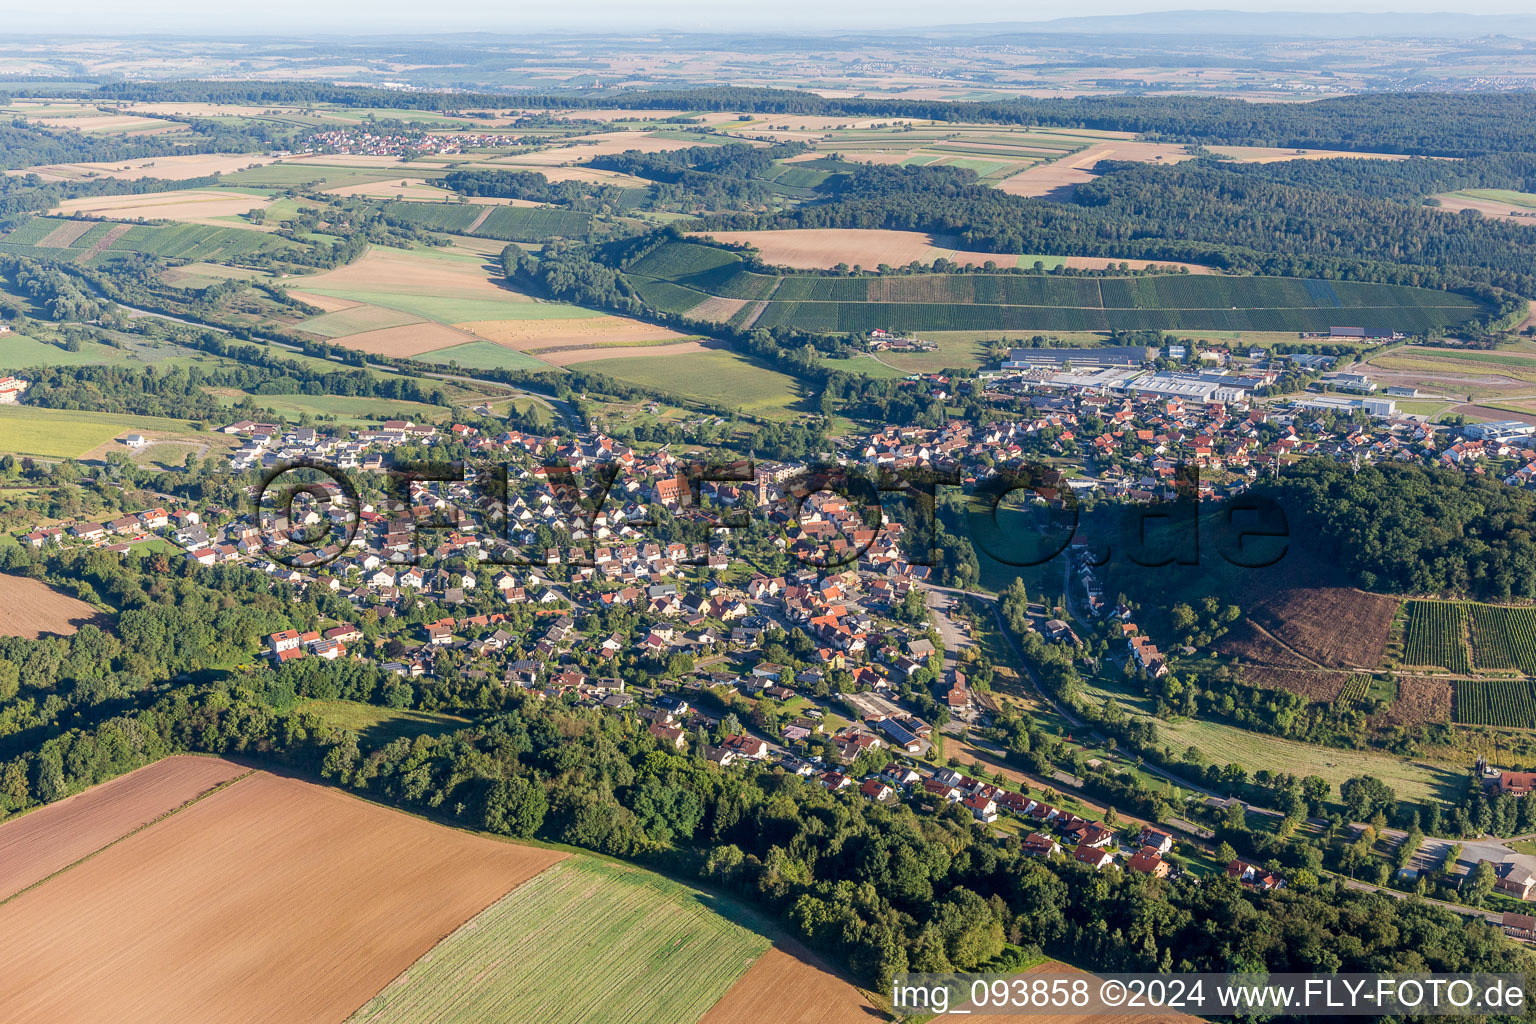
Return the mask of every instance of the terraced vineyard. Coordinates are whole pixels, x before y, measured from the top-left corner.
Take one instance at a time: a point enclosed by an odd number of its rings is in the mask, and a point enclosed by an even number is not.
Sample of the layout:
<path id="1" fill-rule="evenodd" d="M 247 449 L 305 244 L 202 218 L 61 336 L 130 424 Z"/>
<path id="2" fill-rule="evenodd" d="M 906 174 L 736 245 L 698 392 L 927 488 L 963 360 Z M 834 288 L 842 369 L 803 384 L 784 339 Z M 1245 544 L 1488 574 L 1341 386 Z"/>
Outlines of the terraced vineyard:
<path id="1" fill-rule="evenodd" d="M 1408 602 L 1408 618 L 1404 646 L 1404 663 L 1415 666 L 1436 667 L 1459 673 L 1469 673 L 1471 668 L 1467 645 L 1467 621 L 1466 604 L 1457 602 L 1417 600 Z"/>
<path id="2" fill-rule="evenodd" d="M 684 315 L 712 297 L 767 301 L 752 326 L 862 332 L 878 327 L 909 330 L 1022 330 L 1098 331 L 1152 329 L 1279 331 L 1327 330 L 1330 326 L 1345 325 L 1413 332 L 1465 322 L 1486 311 L 1473 299 L 1452 293 L 1395 285 L 1288 278 L 1191 275 L 1103 278 L 972 273 L 842 277 L 807 274 L 774 275 L 752 271 L 735 251 L 680 241 L 663 245 L 624 270 L 645 300 L 660 310 Z"/>
<path id="3" fill-rule="evenodd" d="M 1525 607 L 1514 608 L 1480 604 L 1470 604 L 1471 640 L 1474 662 L 1479 669 L 1514 669 L 1526 675 L 1536 675 L 1536 609 Z"/>
<path id="4" fill-rule="evenodd" d="M 1477 680 L 1456 682 L 1454 697 L 1454 719 L 1457 723 L 1512 728 L 1536 728 L 1536 683 L 1523 680 Z"/>

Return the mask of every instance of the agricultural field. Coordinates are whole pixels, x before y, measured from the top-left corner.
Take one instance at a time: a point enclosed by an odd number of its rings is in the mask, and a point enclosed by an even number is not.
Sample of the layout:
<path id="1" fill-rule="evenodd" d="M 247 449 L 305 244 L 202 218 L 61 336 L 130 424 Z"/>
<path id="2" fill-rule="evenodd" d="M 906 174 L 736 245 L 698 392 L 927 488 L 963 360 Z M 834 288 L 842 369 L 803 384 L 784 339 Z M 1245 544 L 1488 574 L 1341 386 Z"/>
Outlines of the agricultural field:
<path id="1" fill-rule="evenodd" d="M 250 396 L 256 405 L 282 418 L 296 423 L 305 413 L 318 420 L 333 416 L 337 422 L 355 425 L 381 422 L 392 419 L 410 419 L 419 422 L 437 422 L 450 418 L 454 412 L 450 407 L 398 399 L 337 395 L 260 395 Z M 210 390 L 226 405 L 237 405 L 247 397 L 244 393 L 215 389 Z"/>
<path id="2" fill-rule="evenodd" d="M 748 971 L 701 1020 L 699 1024 L 754 1024 L 771 1021 L 775 1024 L 846 1024 L 876 1019 L 877 1014 L 867 997 L 856 988 L 819 965 L 816 959 L 795 944 L 773 947 L 755 960 Z"/>
<path id="3" fill-rule="evenodd" d="M 127 361 L 131 358 L 119 349 L 89 341 L 82 341 L 77 352 L 19 334 L 11 333 L 0 337 L 0 371 L 11 372 L 30 367 L 93 365 Z"/>
<path id="4" fill-rule="evenodd" d="M 1469 189 L 1461 191 L 1433 196 L 1437 208 L 1453 214 L 1468 210 L 1476 211 L 1486 217 L 1504 219 L 1529 225 L 1536 224 L 1536 194 L 1502 189 Z"/>
<path id="5" fill-rule="evenodd" d="M 1133 278 L 1054 277 L 1043 275 L 936 274 L 848 277 L 803 274 L 775 275 L 750 270 L 735 252 L 692 243 L 667 243 L 631 265 L 624 273 L 648 303 L 661 311 L 691 315 L 712 297 L 747 300 L 727 317 L 738 327 L 789 327 L 812 331 L 867 331 L 877 327 L 900 330 L 1031 330 L 1076 331 L 1209 329 L 1291 331 L 1324 329 L 1341 321 L 1411 331 L 1449 325 L 1477 317 L 1485 309 L 1472 299 L 1456 294 L 1401 286 L 1268 277 L 1161 275 Z"/>
<path id="6" fill-rule="evenodd" d="M 1159 743 L 1171 745 L 1177 752 L 1194 745 L 1208 764 L 1241 764 L 1251 773 L 1265 769 L 1277 773 L 1296 773 L 1299 766 L 1306 766 L 1306 773 L 1324 777 L 1336 788 L 1350 777 L 1370 774 L 1392 786 L 1401 799 L 1422 800 L 1426 798 L 1455 799 L 1463 793 L 1464 773 L 1460 766 L 1442 767 L 1407 760 L 1382 752 L 1319 747 L 1209 721 L 1184 719 L 1155 723 Z"/>
<path id="7" fill-rule="evenodd" d="M 34 173 L 49 181 L 72 181 L 106 178 L 122 180 L 137 180 L 147 178 L 161 178 L 169 180 L 180 180 L 216 174 L 232 177 L 245 169 L 273 163 L 274 158 L 258 154 L 189 154 L 93 163 L 73 163 L 42 165 L 28 168 L 26 173 Z"/>
<path id="8" fill-rule="evenodd" d="M 205 223 L 213 218 L 237 216 L 269 205 L 270 198 L 262 194 L 240 192 L 232 189 L 200 189 L 130 195 L 92 197 L 65 201 L 52 213 L 62 215 L 78 215 L 129 220 L 170 220 Z"/>
<path id="9" fill-rule="evenodd" d="M 489 341 L 472 341 L 467 343 L 432 350 L 415 356 L 420 361 L 443 365 L 454 363 L 460 368 L 470 370 L 502 369 L 519 370 L 535 370 L 547 368 L 547 364 L 534 357 Z"/>
<path id="10" fill-rule="evenodd" d="M 1470 615 L 1470 632 L 1473 664 L 1479 669 L 1500 670 L 1517 670 L 1524 675 L 1536 675 L 1536 610 L 1529 607 L 1507 607 L 1472 603 L 1467 605 Z"/>
<path id="11" fill-rule="evenodd" d="M 1465 680 L 1454 683 L 1454 720 L 1462 724 L 1528 729 L 1536 728 L 1536 683 L 1526 680 Z"/>
<path id="12" fill-rule="evenodd" d="M 542 242 L 555 238 L 587 238 L 594 232 L 595 221 L 591 215 L 552 208 L 498 205 L 392 202 L 385 207 L 385 215 L 419 228 L 507 241 Z"/>
<path id="13" fill-rule="evenodd" d="M 596 1007 L 613 1024 L 691 1024 L 717 1003 L 770 945 L 769 939 L 731 922 L 693 890 L 647 871 L 576 855 L 545 870 L 456 931 L 349 1018 L 348 1024 L 475 1024 L 496 1020 L 525 1020 L 551 1024 L 574 1024 L 593 1020 Z"/>
<path id="14" fill-rule="evenodd" d="M 323 787 L 258 771 L 125 838 L 0 906 L 0 955 L 9 968 L 0 979 L 0 999 L 12 1024 L 54 1024 L 66 1020 L 112 1020 L 142 1024 L 220 1020 L 343 1020 L 454 929 L 566 855 L 492 840 L 432 824 Z"/>
<path id="15" fill-rule="evenodd" d="M 176 755 L 4 823 L 0 830 L 0 900 L 5 900 L 92 855 L 219 786 L 247 774 L 250 769 L 219 758 Z"/>
<path id="16" fill-rule="evenodd" d="M 190 424 L 182 421 L 108 413 L 53 409 L 35 406 L 0 406 L 0 455 L 5 453 L 54 459 L 79 458 L 126 432 L 137 431 L 148 435 L 155 432 L 196 436 Z"/>
<path id="17" fill-rule="evenodd" d="M 0 252 L 72 261 L 93 262 L 118 254 L 134 252 L 190 260 L 232 260 L 253 252 L 293 247 L 293 242 L 260 231 L 195 223 L 164 225 L 119 223 L 111 221 L 76 221 L 45 217 L 35 217 L 0 238 Z"/>
<path id="18" fill-rule="evenodd" d="M 28 577 L 0 573 L 0 635 L 36 639 L 47 636 L 67 636 L 75 634 L 81 626 L 89 624 L 105 625 L 106 616 L 98 609 L 39 580 Z"/>
<path id="19" fill-rule="evenodd" d="M 1122 261 L 1107 258 L 1026 254 L 1004 254 L 963 250 L 952 244 L 958 240 L 915 231 L 876 229 L 790 229 L 749 231 L 717 231 L 705 236 L 721 243 L 751 245 L 765 264 L 796 269 L 831 269 L 841 264 L 873 269 L 883 264 L 897 268 L 915 262 L 928 264 L 939 258 L 965 266 L 983 266 L 990 261 L 1002 268 L 1031 269 L 1037 262 L 1049 271 L 1065 266 L 1077 269 L 1104 269 L 1112 264 L 1118 266 Z M 1184 267 L 1195 273 L 1211 273 L 1211 268 L 1193 263 L 1154 264 L 1144 260 L 1132 260 L 1128 266 L 1140 270 L 1152 265 Z"/>
<path id="20" fill-rule="evenodd" d="M 1406 603 L 1408 618 L 1404 636 L 1404 663 L 1415 666 L 1439 667 L 1455 673 L 1470 673 L 1471 665 L 1467 644 L 1468 618 L 1465 604 L 1445 601 L 1417 600 Z"/>
<path id="21" fill-rule="evenodd" d="M 1509 348 L 1491 351 L 1418 346 L 1396 349 L 1367 359 L 1368 366 L 1390 371 L 1415 371 L 1449 376 L 1453 380 L 1471 375 L 1483 375 L 1525 383 L 1536 382 L 1536 352 L 1521 342 Z M 1458 390 L 1465 390 L 1464 385 L 1457 384 Z"/>
<path id="22" fill-rule="evenodd" d="M 753 362 L 737 353 L 710 348 L 687 356 L 637 356 L 591 361 L 582 368 L 608 375 L 664 394 L 674 394 L 706 404 L 736 408 L 746 413 L 774 418 L 788 415 L 792 407 L 803 398 L 800 383 L 791 377 Z"/>

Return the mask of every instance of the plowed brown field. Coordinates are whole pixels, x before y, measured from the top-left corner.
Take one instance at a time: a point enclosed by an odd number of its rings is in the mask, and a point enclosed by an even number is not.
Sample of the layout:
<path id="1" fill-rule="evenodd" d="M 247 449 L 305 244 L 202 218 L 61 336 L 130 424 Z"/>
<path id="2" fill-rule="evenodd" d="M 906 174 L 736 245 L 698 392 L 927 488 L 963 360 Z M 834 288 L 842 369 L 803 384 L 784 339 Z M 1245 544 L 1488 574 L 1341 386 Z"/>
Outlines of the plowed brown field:
<path id="1" fill-rule="evenodd" d="M 171 757 L 0 825 L 0 899 L 5 899 L 97 851 L 215 787 L 248 772 L 245 767 L 217 758 L 181 756 Z"/>
<path id="2" fill-rule="evenodd" d="M 0 907 L 0 1006 L 7 1024 L 112 1021 L 116 1024 L 289 1024 L 342 1021 L 460 924 L 565 854 L 490 840 L 439 826 L 304 782 L 257 773 L 139 832 Z"/>
<path id="3" fill-rule="evenodd" d="M 819 966 L 803 950 L 775 947 L 764 954 L 714 1007 L 700 1020 L 699 1024 L 855 1024 L 884 1020 L 859 989 Z"/>
<path id="4" fill-rule="evenodd" d="M 49 635 L 67 636 L 75 633 L 80 626 L 101 618 L 101 613 L 89 604 L 56 590 L 39 580 L 0 573 L 0 634 L 35 639 Z"/>

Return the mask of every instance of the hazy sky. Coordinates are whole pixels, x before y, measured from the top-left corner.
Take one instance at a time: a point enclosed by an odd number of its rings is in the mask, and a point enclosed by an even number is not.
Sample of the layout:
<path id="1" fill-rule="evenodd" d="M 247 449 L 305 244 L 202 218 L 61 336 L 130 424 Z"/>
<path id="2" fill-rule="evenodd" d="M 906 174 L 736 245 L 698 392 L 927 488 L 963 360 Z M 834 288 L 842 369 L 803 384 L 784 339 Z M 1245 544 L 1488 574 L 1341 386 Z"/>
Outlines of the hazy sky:
<path id="1" fill-rule="evenodd" d="M 961 5 L 934 4 L 931 0 L 780 0 L 769 3 L 713 0 L 439 0 L 266 0 L 254 4 L 200 0 L 67 0 L 56 4 L 0 0 L 0 19 L 8 32 L 62 32 L 94 35 L 113 32 L 192 34 L 217 30 L 280 35 L 345 32 L 354 36 L 404 31 L 428 33 L 480 29 L 499 32 L 553 28 L 602 32 L 637 26 L 703 30 L 746 28 L 776 30 L 890 27 L 1031 20 L 1176 9 L 1390 12 L 1432 12 L 1452 9 L 1460 13 L 1529 14 L 1532 0 L 1261 0 L 1080 0 L 1069 4 L 1020 2 L 1016 0 L 971 0 Z"/>

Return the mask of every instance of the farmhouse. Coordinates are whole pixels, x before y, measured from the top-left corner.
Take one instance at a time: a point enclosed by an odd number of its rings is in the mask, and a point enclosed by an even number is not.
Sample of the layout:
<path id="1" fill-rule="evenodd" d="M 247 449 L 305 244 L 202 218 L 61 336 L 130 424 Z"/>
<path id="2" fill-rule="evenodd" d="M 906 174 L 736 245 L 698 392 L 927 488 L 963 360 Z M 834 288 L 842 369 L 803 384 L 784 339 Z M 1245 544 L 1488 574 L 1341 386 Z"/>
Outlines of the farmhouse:
<path id="1" fill-rule="evenodd" d="M 1501 795 L 1506 794 L 1517 796 L 1523 796 L 1536 789 L 1536 772 L 1519 772 L 1503 771 L 1499 776 L 1493 787 L 1496 792 Z"/>

